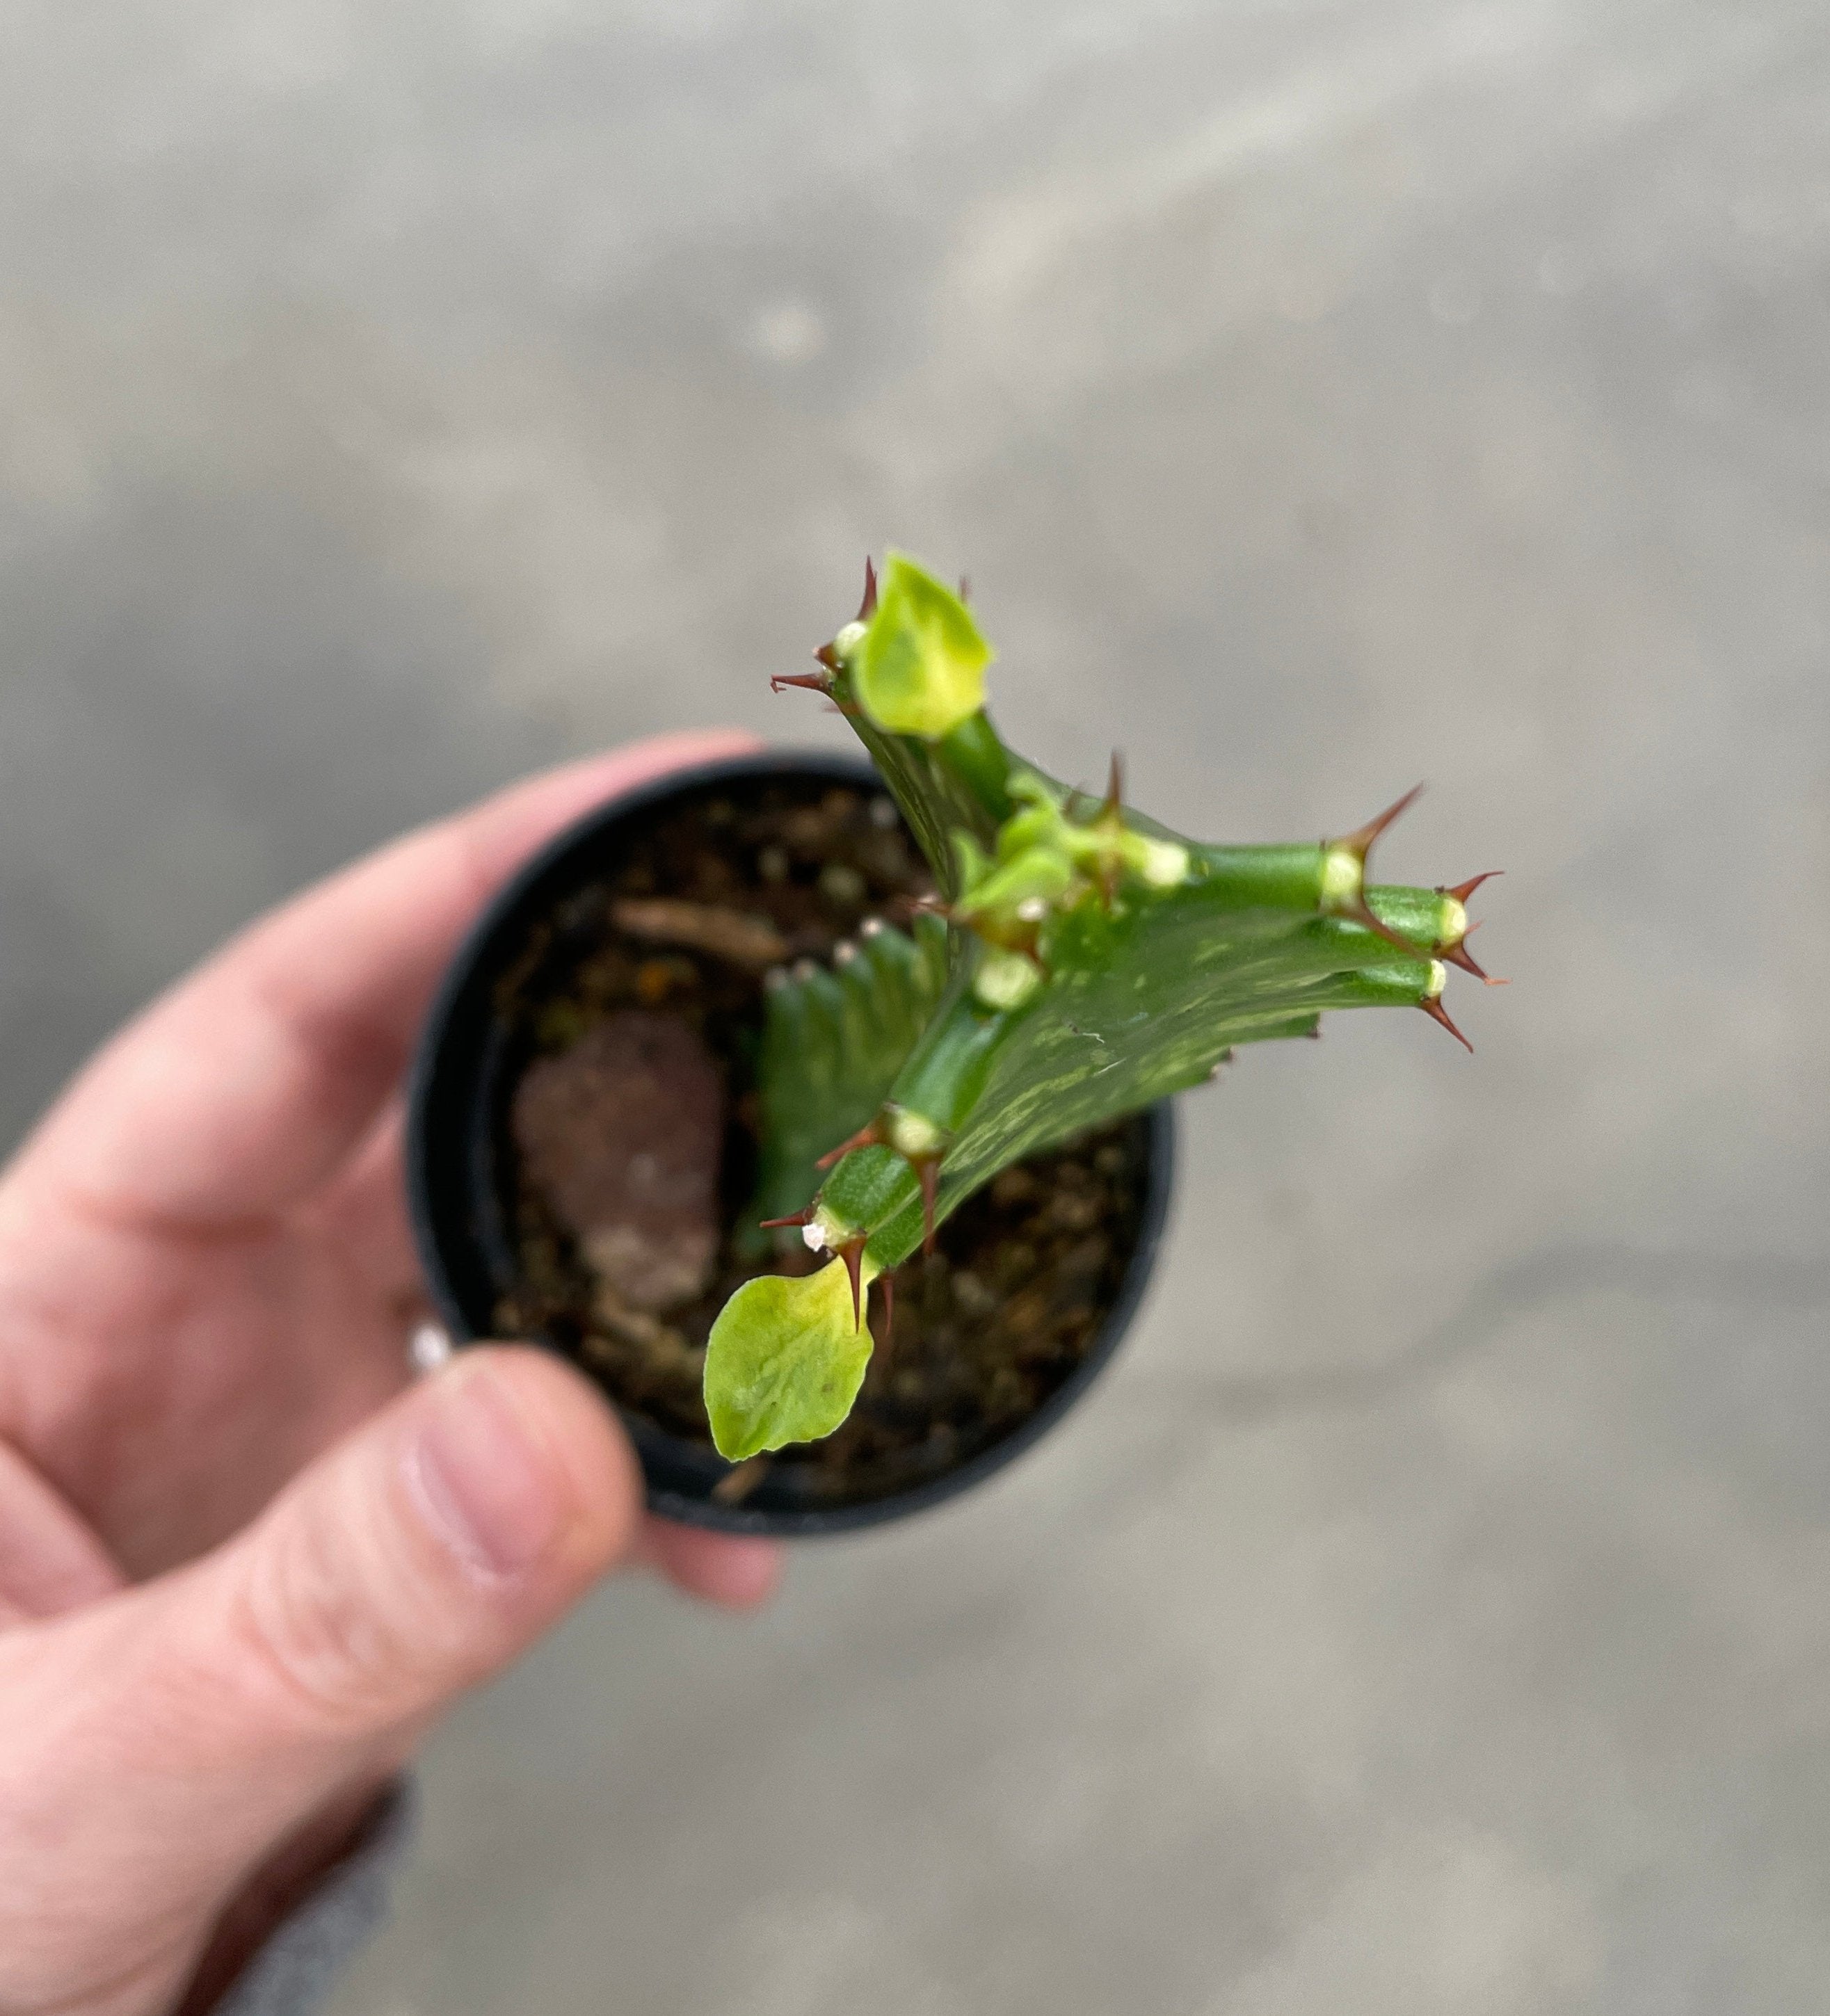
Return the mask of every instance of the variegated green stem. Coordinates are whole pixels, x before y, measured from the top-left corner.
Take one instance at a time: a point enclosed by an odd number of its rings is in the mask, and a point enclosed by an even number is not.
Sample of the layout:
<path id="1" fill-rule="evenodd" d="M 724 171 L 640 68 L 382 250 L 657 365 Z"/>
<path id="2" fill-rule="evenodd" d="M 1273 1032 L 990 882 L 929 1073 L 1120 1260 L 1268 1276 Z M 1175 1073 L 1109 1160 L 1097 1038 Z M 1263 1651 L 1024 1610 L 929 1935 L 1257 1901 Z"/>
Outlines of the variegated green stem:
<path id="1" fill-rule="evenodd" d="M 813 1276 L 747 1283 L 717 1319 L 708 1345 L 705 1389 L 717 1446 L 731 1456 L 830 1432 L 852 1404 L 870 1348 L 858 1300 L 871 1276 L 906 1258 L 938 1220 L 1007 1165 L 1208 1078 L 1235 1046 L 1316 1034 L 1326 1010 L 1392 1005 L 1422 1007 L 1460 1038 L 1440 1001 L 1449 963 L 1480 974 L 1465 948 L 1471 881 L 1450 890 L 1367 885 L 1367 853 L 1409 797 L 1356 831 L 1331 842 L 1208 847 L 1182 838 L 1122 805 L 1118 773 L 1097 805 L 1012 755 L 983 711 L 984 672 L 992 655 L 963 599 L 910 561 L 892 555 L 879 597 L 871 576 L 860 616 L 817 654 L 822 672 L 787 682 L 827 691 L 861 736 L 923 848 L 943 894 L 948 927 L 924 920 L 921 943 L 889 935 L 844 961 L 838 974 L 791 977 L 773 998 L 762 1071 L 765 1133 L 763 1195 L 834 1259 Z M 823 1016 L 827 1033 L 809 1057 L 807 1019 Z M 811 1169 L 837 1161 L 816 1195 Z"/>
<path id="2" fill-rule="evenodd" d="M 1446 978 L 1438 952 L 1458 943 L 1465 917 L 1455 897 L 1426 889 L 1374 889 L 1374 913 L 1425 955 L 1406 959 L 1366 926 L 1318 914 L 1324 850 L 1308 849 L 1307 877 L 1289 850 L 1192 850 L 1191 880 L 1173 893 L 1123 895 L 1109 912 L 1095 898 L 1054 920 L 1036 947 L 1042 984 L 1013 1007 L 988 1006 L 974 988 L 977 967 L 1002 950 L 970 942 L 949 992 L 890 1089 L 878 1119 L 878 1140 L 845 1157 L 821 1188 L 812 1223 L 834 1251 L 863 1233 L 870 1257 L 884 1268 L 897 1265 L 924 1238 L 923 1165 L 939 1160 L 933 1212 L 937 1222 L 1000 1168 L 1091 1126 L 1208 1078 L 1230 1049 L 1246 1043 L 1317 1033 L 1321 1013 L 1331 1009 L 1435 1003 Z"/>
<path id="3" fill-rule="evenodd" d="M 830 970 L 809 960 L 769 974 L 757 1067 L 761 1154 L 755 1193 L 739 1226 L 740 1250 L 753 1259 L 769 1250 L 762 1222 L 786 1219 L 803 1210 L 820 1186 L 821 1157 L 866 1124 L 877 1111 L 946 988 L 950 961 L 948 925 L 936 914 L 920 914 L 907 934 L 877 920 L 867 923 L 856 940 L 840 946 Z"/>

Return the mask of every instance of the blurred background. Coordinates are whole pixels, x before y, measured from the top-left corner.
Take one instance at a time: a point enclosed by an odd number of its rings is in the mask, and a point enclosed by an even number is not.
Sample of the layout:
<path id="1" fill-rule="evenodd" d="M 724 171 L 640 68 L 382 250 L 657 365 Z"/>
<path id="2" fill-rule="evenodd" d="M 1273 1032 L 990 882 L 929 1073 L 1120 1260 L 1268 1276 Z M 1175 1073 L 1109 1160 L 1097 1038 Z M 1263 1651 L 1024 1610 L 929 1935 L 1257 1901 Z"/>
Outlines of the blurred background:
<path id="1" fill-rule="evenodd" d="M 0 86 L 0 1131 L 10 1141 L 114 1022 L 249 914 L 398 829 L 539 763 L 660 727 L 733 719 L 786 741 L 843 740 L 809 697 L 768 693 L 855 605 L 863 554 L 892 542 L 973 578 L 1007 728 L 1052 769 L 1094 783 L 1118 743 L 1140 802 L 1209 838 L 1315 837 L 1431 780 L 1382 855 L 1389 877 L 1436 883 L 1500 866 L 1478 952 L 1511 989 L 1451 988 L 1475 1060 L 1418 1016 L 1335 1017 L 1324 1043 L 1252 1055 L 1184 1111 L 1185 1172 L 1167 1262 L 1122 1359 L 1064 1430 L 990 1489 L 896 1532 L 802 1550 L 773 1613 L 733 1622 L 632 1582 L 607 1589 L 518 1674 L 459 1712 L 429 1753 L 424 1846 L 338 2016 L 1450 2016 L 1817 2008 L 1830 1961 L 1830 1148 L 1821 1003 L 1830 990 L 1830 15 L 1808 0 L 495 0 L 16 1 Z"/>

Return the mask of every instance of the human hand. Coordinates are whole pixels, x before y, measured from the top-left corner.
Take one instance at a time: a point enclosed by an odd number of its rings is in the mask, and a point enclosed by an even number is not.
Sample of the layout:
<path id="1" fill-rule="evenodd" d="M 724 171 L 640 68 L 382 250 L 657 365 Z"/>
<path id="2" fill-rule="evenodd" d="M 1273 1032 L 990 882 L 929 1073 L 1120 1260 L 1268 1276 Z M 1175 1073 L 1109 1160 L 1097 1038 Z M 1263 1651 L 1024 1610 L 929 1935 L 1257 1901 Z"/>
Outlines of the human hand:
<path id="1" fill-rule="evenodd" d="M 614 1563 L 646 1558 L 690 1592 L 730 1604 L 761 1600 L 778 1568 L 774 1548 L 645 1520 L 633 1455 L 589 1384 L 548 1353 L 510 1347 L 470 1352 L 409 1391 L 405 1342 L 422 1300 L 401 1184 L 399 1078 L 431 990 L 479 905 L 531 850 L 590 805 L 652 775 L 751 746 L 733 734 L 668 736 L 544 776 L 393 844 L 261 921 L 156 1003 L 92 1063 L 0 1179 L 0 2008 L 12 2016 L 138 2016 L 207 2007 L 299 1888 L 346 1844 L 382 1784 L 446 1702 L 508 1663 Z"/>

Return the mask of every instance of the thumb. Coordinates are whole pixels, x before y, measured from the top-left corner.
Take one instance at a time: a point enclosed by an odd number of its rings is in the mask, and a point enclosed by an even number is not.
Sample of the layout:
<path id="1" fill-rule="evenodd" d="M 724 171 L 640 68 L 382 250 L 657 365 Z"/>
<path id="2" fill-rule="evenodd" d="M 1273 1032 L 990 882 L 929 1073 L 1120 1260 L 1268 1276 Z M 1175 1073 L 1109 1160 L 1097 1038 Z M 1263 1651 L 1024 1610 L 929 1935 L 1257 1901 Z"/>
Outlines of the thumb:
<path id="1" fill-rule="evenodd" d="M 214 1724 L 218 1744 L 357 1746 L 415 1723 L 511 1661 L 634 1546 L 641 1509 L 635 1463 L 622 1432 L 593 1388 L 550 1354 L 528 1348 L 494 1347 L 461 1354 L 437 1377 L 409 1391 L 301 1475 L 248 1532 L 172 1593 L 163 1657 L 222 1693 Z"/>
<path id="2" fill-rule="evenodd" d="M 277 1841 L 351 1780 L 393 1767 L 429 1715 L 510 1661 L 634 1544 L 640 1504 L 633 1456 L 608 1409 L 583 1381 L 546 1352 L 494 1347 L 462 1353 L 441 1374 L 409 1391 L 301 1474 L 243 1535 L 183 1571 L 0 1641 L 0 1725 L 32 1733 L 29 1746 L 0 1740 L 0 1802 L 65 1845 L 58 1866 L 82 1875 L 83 1899 L 34 1896 L 56 1874 L 42 1862 L 14 1870 L 0 1850 L 0 1934 L 67 1917 L 110 1894 L 128 1917 L 169 1926 L 215 1904 Z"/>

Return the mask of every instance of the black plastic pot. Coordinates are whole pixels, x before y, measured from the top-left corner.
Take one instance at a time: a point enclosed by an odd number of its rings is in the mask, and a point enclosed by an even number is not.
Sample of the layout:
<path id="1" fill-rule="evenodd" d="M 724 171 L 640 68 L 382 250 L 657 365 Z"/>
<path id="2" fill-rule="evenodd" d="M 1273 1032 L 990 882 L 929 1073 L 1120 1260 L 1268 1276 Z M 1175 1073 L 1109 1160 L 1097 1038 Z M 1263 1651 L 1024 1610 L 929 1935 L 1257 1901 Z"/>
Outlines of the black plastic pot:
<path id="1" fill-rule="evenodd" d="M 423 1036 L 411 1086 L 406 1170 L 413 1224 L 432 1302 L 456 1345 L 491 1337 L 495 1306 L 517 1270 L 500 1169 L 501 1115 L 512 1085 L 508 1045 L 495 1007 L 500 981 L 524 957 L 532 934 L 567 898 L 614 868 L 629 837 L 659 812 L 696 794 L 712 795 L 752 780 L 800 779 L 881 790 L 875 771 L 863 761 L 815 752 L 776 751 L 680 771 L 619 797 L 581 819 L 542 851 L 487 908 L 445 978 Z M 769 1476 L 740 1503 L 721 1503 L 711 1492 L 730 1468 L 711 1450 L 667 1434 L 626 1409 L 621 1410 L 643 1465 L 650 1508 L 668 1518 L 722 1530 L 784 1536 L 834 1532 L 883 1523 L 935 1504 L 985 1479 L 1040 1438 L 1078 1402 L 1118 1348 L 1140 1305 L 1153 1265 L 1172 1188 L 1174 1126 L 1166 1103 L 1147 1114 L 1148 1145 L 1137 1237 L 1117 1290 L 1083 1358 L 1061 1384 L 1010 1432 L 949 1470 L 883 1497 L 809 1506 Z"/>

